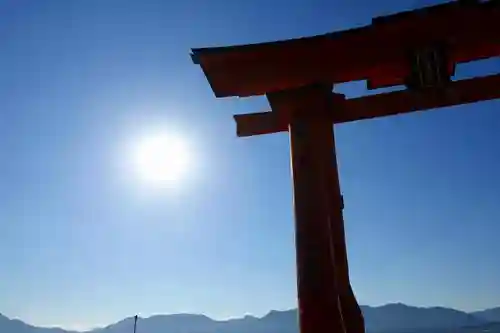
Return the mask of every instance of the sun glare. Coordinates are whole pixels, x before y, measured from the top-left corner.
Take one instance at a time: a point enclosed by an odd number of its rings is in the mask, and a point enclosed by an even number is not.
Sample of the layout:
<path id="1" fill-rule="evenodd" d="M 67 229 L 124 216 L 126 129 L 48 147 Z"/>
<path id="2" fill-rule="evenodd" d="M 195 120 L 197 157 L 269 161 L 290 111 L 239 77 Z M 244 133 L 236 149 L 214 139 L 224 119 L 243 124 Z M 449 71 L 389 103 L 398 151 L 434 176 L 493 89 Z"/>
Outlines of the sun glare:
<path id="1" fill-rule="evenodd" d="M 142 138 L 136 142 L 133 153 L 133 158 L 134 168 L 141 180 L 150 185 L 157 187 L 170 187 L 177 184 L 185 177 L 191 162 L 191 157 L 186 142 L 179 137 L 163 134 L 158 135 L 154 135 Z"/>

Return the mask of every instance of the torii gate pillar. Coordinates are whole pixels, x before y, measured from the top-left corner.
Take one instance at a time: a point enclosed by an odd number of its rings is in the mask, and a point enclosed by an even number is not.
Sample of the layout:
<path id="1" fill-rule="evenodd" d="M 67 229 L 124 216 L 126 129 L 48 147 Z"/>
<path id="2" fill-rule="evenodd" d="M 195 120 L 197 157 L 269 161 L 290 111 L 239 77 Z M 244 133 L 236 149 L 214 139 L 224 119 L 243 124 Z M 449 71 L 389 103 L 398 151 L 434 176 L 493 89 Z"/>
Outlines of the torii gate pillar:
<path id="1" fill-rule="evenodd" d="M 289 125 L 296 236 L 296 252 L 299 323 L 301 332 L 335 332 L 364 333 L 363 317 L 350 285 L 348 270 L 342 211 L 343 202 L 339 184 L 332 124 L 328 116 L 335 108 L 335 102 L 344 98 L 332 98 L 332 85 L 312 85 L 307 87 L 267 95 L 274 114 L 291 112 Z"/>

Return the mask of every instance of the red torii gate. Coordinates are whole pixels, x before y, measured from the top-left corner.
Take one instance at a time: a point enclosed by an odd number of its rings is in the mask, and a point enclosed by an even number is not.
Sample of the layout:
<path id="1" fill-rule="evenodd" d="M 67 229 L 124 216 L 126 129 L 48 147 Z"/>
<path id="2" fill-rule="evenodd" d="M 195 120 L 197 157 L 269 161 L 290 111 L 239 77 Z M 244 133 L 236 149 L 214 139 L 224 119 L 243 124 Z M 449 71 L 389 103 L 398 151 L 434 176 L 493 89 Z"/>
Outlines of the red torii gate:
<path id="1" fill-rule="evenodd" d="M 459 81 L 452 81 L 456 64 L 476 60 L 500 56 L 500 0 L 485 1 L 469 0 L 452 2 L 374 19 L 369 26 L 313 37 L 250 45 L 192 49 L 192 60 L 201 66 L 214 92 L 217 97 L 266 95 L 273 111 L 235 116 L 239 137 L 286 131 L 290 133 L 296 236 L 299 322 L 301 333 L 337 332 L 364 333 L 364 320 L 349 281 L 343 217 L 343 200 L 340 190 L 332 125 L 347 122 L 500 98 L 500 74 Z M 406 90 L 350 99 L 332 92 L 334 84 L 367 79 L 367 89 L 405 85 Z"/>

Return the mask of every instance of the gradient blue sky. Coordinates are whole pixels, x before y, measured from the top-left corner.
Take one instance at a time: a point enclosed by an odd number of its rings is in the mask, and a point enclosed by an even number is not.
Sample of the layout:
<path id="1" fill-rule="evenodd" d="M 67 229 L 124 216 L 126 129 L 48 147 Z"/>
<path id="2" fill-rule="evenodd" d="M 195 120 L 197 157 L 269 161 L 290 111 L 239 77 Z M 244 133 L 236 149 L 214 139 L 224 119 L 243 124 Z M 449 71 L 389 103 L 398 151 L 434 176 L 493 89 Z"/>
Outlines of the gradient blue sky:
<path id="1" fill-rule="evenodd" d="M 291 195 L 287 134 L 237 139 L 232 114 L 266 109 L 265 99 L 215 99 L 200 69 L 189 61 L 189 48 L 255 42 L 317 34 L 368 23 L 371 17 L 428 3 L 411 0 L 251 0 L 188 0 L 180 1 L 146 0 L 13 0 L 0 2 L 1 19 L 0 88 L 0 313 L 39 325 L 58 325 L 81 328 L 110 323 L 126 316 L 181 312 L 202 313 L 219 319 L 294 307 L 296 301 Z M 414 305 L 441 305 L 470 310 L 500 305 L 499 233 L 500 159 L 498 101 L 338 126 L 338 146 L 353 283 L 360 303 L 372 305 L 398 301 Z M 149 191 L 124 166 L 129 157 L 128 144 L 144 133 L 160 128 L 181 134 L 193 145 L 197 164 L 181 188 L 167 192 Z M 463 76 L 500 70 L 499 61 L 460 70 Z M 360 84 L 345 89 L 350 94 L 363 94 Z"/>

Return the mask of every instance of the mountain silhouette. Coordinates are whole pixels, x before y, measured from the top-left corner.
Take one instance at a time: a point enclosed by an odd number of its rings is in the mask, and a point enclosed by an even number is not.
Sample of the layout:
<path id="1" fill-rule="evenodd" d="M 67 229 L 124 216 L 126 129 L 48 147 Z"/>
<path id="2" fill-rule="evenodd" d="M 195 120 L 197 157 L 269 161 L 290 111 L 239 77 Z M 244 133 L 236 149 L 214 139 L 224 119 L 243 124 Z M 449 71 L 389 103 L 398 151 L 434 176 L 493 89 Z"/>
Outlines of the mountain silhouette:
<path id="1" fill-rule="evenodd" d="M 472 313 L 441 307 L 420 308 L 397 303 L 378 307 L 362 306 L 368 333 L 475 333 L 479 332 L 500 333 L 500 323 L 494 323 L 500 316 L 500 308 L 496 308 Z M 297 309 L 285 311 L 271 311 L 266 315 L 260 318 L 250 316 L 222 321 L 214 320 L 204 315 L 188 314 L 158 315 L 146 318 L 139 318 L 138 323 L 137 333 L 298 333 L 297 316 Z M 78 333 L 57 328 L 45 328 L 33 326 L 16 319 L 10 319 L 0 314 L 0 333 Z M 134 318 L 130 317 L 116 323 L 86 332 L 87 333 L 133 333 Z"/>
<path id="2" fill-rule="evenodd" d="M 20 320 L 14 319 L 10 319 L 0 314 L 0 333 L 77 333 L 71 331 L 60 329 L 62 328 L 43 328 L 34 326 L 27 324 Z"/>
<path id="3" fill-rule="evenodd" d="M 441 307 L 436 307 L 424 308 L 408 306 L 403 304 L 390 304 L 379 307 L 362 307 L 365 318 L 367 331 L 378 332 L 386 332 L 433 329 L 455 329 L 468 326 L 476 326 L 484 324 L 488 321 L 471 314 L 453 309 Z"/>
<path id="4" fill-rule="evenodd" d="M 498 308 L 494 308 L 481 311 L 477 311 L 472 313 L 475 317 L 492 322 L 499 322 L 500 324 L 500 307 L 496 307 Z"/>

